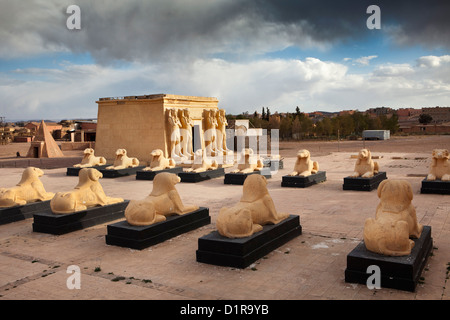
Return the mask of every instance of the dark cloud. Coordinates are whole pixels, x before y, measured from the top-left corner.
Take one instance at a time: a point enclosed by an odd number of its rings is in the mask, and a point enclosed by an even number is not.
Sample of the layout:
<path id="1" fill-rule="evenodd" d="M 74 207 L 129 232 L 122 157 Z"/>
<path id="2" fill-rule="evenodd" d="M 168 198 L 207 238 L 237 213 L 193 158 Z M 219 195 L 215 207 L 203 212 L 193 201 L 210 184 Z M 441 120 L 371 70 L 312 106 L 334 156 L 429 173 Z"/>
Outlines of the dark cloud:
<path id="1" fill-rule="evenodd" d="M 63 0 L 7 1 L 0 0 L 0 40 L 9 45 L 8 51 L 21 50 L 25 53 L 50 49 L 66 48 L 74 52 L 89 52 L 98 62 L 109 62 L 115 60 L 156 62 L 206 57 L 220 54 L 246 56 L 284 49 L 289 46 L 308 47 L 329 46 L 339 42 L 362 39 L 373 34 L 366 28 L 367 12 L 368 5 L 375 4 L 381 8 L 382 30 L 375 31 L 388 35 L 396 45 L 422 45 L 432 47 L 450 47 L 449 27 L 450 1 L 415 1 L 359 0 L 343 1 L 329 0 L 325 1 L 279 0 L 154 0 L 150 1 L 138 0 L 119 1 L 109 0 L 81 0 L 73 1 Z M 67 6 L 74 3 L 80 6 L 82 13 L 82 30 L 70 31 L 65 28 L 65 21 L 68 16 L 65 12 Z M 33 50 L 32 46 L 41 45 L 40 50 Z M 27 39 L 18 44 L 20 38 Z"/>
<path id="2" fill-rule="evenodd" d="M 316 40 L 333 42 L 353 38 L 358 38 L 370 35 L 370 31 L 366 27 L 366 22 L 369 15 L 366 11 L 370 5 L 379 5 L 381 12 L 382 30 L 390 34 L 406 44 L 419 44 L 450 47 L 450 18 L 450 2 L 446 0 L 417 1 L 397 0 L 378 0 L 322 1 L 286 0 L 281 1 L 273 0 L 258 0 L 256 5 L 259 9 L 260 14 L 265 18 L 277 23 L 286 24 L 298 23 L 302 21 L 306 22 L 305 26 L 309 34 Z M 403 41 L 400 36 L 404 37 Z"/>

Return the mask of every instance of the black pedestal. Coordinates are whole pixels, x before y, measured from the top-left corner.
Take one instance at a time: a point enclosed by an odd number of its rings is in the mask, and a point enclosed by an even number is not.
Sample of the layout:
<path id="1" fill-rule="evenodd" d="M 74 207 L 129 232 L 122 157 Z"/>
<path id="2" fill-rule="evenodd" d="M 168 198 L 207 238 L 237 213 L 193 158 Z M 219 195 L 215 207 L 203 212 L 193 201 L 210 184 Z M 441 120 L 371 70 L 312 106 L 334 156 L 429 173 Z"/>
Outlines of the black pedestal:
<path id="1" fill-rule="evenodd" d="M 166 172 L 177 174 L 183 172 L 183 168 L 181 167 L 176 167 L 172 168 L 155 171 L 137 171 L 136 174 L 136 180 L 153 180 L 155 176 L 159 173 Z"/>
<path id="2" fill-rule="evenodd" d="M 59 235 L 82 229 L 107 222 L 118 219 L 123 218 L 125 209 L 129 202 L 128 200 L 123 201 L 125 202 L 99 207 L 95 207 L 82 211 L 63 215 L 55 214 L 51 211 L 34 214 L 33 232 L 47 233 L 57 235 Z"/>
<path id="3" fill-rule="evenodd" d="M 388 178 L 387 177 L 386 172 L 379 172 L 379 173 L 370 178 L 354 177 L 345 177 L 344 179 L 343 190 L 367 191 L 370 191 L 374 189 L 377 189 L 379 184 L 384 180 Z"/>
<path id="4" fill-rule="evenodd" d="M 136 174 L 136 172 L 141 170 L 145 168 L 147 166 L 137 166 L 139 167 L 121 169 L 117 170 L 114 169 L 112 170 L 103 169 L 99 171 L 103 174 L 103 178 L 115 178 L 132 175 Z"/>
<path id="5" fill-rule="evenodd" d="M 345 282 L 366 284 L 368 277 L 373 274 L 367 273 L 367 268 L 371 265 L 375 265 L 380 268 L 381 276 L 381 287 L 390 288 L 413 292 L 420 278 L 420 276 L 432 249 L 433 245 L 433 241 L 431 237 L 431 226 L 424 226 L 420 239 L 413 239 L 415 243 L 410 255 L 396 257 L 386 256 L 368 251 L 365 246 L 363 240 L 347 257 L 347 268 L 345 271 Z"/>
<path id="6" fill-rule="evenodd" d="M 269 168 L 265 168 L 261 171 L 255 171 L 248 173 L 229 173 L 225 174 L 224 183 L 225 184 L 243 185 L 246 178 L 250 175 L 257 174 L 262 175 L 267 178 L 272 178 L 270 170 L 267 169 Z"/>
<path id="7" fill-rule="evenodd" d="M 198 262 L 206 263 L 215 265 L 241 268 L 245 268 L 255 261 L 259 259 L 298 236 L 302 233 L 299 216 L 292 215 L 283 221 L 275 225 L 269 225 L 263 226 L 263 230 L 254 234 L 250 237 L 233 239 L 221 236 L 218 231 L 214 231 L 198 239 L 198 249 L 196 252 L 196 258 Z"/>
<path id="8" fill-rule="evenodd" d="M 107 226 L 106 244 L 113 245 L 140 250 L 167 240 L 186 232 L 193 230 L 210 223 L 209 208 L 199 208 L 198 210 L 181 215 L 168 216 L 166 221 L 161 222 L 148 226 L 131 226 L 126 220 L 113 224 Z"/>
<path id="9" fill-rule="evenodd" d="M 69 176 L 77 176 L 79 175 L 79 171 L 84 168 L 72 167 L 68 167 L 67 170 L 66 175 Z M 99 171 L 106 168 L 107 167 L 111 165 L 101 165 L 103 166 L 86 167 L 89 168 L 93 168 L 99 170 Z"/>
<path id="10" fill-rule="evenodd" d="M 439 180 L 429 181 L 427 179 L 423 179 L 425 180 L 422 180 L 421 193 L 424 194 L 436 194 L 449 195 L 450 193 L 450 181 L 443 181 Z"/>
<path id="11" fill-rule="evenodd" d="M 30 218 L 36 213 L 50 211 L 50 201 L 44 201 L 42 202 L 36 202 L 27 204 L 22 206 L 18 206 L 5 208 L 0 208 L 0 225 L 9 223 Z"/>
<path id="12" fill-rule="evenodd" d="M 298 176 L 283 176 L 282 179 L 281 186 L 284 187 L 288 187 L 305 188 L 324 181 L 326 180 L 326 172 L 324 171 L 320 171 L 315 174 L 306 177 Z"/>
<path id="13" fill-rule="evenodd" d="M 210 170 L 198 173 L 194 172 L 182 172 L 178 174 L 182 182 L 194 183 L 203 181 L 219 177 L 225 175 L 225 172 L 223 168 L 219 168 L 214 170 Z"/>

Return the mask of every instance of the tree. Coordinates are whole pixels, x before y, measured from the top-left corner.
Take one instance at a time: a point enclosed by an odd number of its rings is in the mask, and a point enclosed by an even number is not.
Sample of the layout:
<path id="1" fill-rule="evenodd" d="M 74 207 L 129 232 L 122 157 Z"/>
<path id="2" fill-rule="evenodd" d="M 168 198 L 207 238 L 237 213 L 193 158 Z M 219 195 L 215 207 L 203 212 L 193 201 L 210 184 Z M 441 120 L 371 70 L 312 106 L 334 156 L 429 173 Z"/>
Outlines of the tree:
<path id="1" fill-rule="evenodd" d="M 326 117 L 321 121 L 323 133 L 324 135 L 328 136 L 332 135 L 333 131 L 333 125 L 331 119 Z"/>
<path id="2" fill-rule="evenodd" d="M 362 135 L 362 131 L 367 130 L 369 126 L 368 116 L 367 114 L 365 115 L 362 113 L 358 111 L 355 111 L 351 116 L 353 120 L 354 124 L 354 133 L 358 135 Z"/>
<path id="3" fill-rule="evenodd" d="M 296 116 L 293 122 L 292 123 L 292 137 L 297 140 L 300 139 L 301 131 L 301 124 L 299 119 L 300 118 Z"/>
<path id="4" fill-rule="evenodd" d="M 272 115 L 274 116 L 270 116 L 269 121 L 269 129 L 278 129 L 280 128 L 280 124 L 281 120 L 279 115 L 277 114 Z M 269 112 L 268 113 L 269 115 Z"/>
<path id="5" fill-rule="evenodd" d="M 297 106 L 295 110 L 296 111 L 295 115 L 296 117 L 300 117 L 301 112 L 299 107 Z"/>
<path id="6" fill-rule="evenodd" d="M 384 129 L 386 130 L 390 130 L 391 133 L 395 133 L 398 131 L 399 127 L 398 122 L 398 118 L 397 114 L 393 114 L 389 119 L 387 119 L 384 125 Z"/>
<path id="7" fill-rule="evenodd" d="M 303 136 L 309 136 L 310 132 L 311 131 L 313 127 L 313 123 L 311 119 L 303 114 L 301 114 L 300 123 L 301 131 Z"/>
<path id="8" fill-rule="evenodd" d="M 280 137 L 283 139 L 287 139 L 291 138 L 292 134 L 292 119 L 290 115 L 287 116 L 282 118 L 280 124 L 279 131 L 280 129 Z"/>
<path id="9" fill-rule="evenodd" d="M 271 114 L 270 110 L 267 106 L 266 111 L 267 109 L 266 114 L 266 120 L 270 121 L 271 115 Z"/>
<path id="10" fill-rule="evenodd" d="M 431 115 L 425 113 L 421 113 L 419 117 L 419 121 L 420 123 L 425 125 L 431 123 L 433 119 Z"/>

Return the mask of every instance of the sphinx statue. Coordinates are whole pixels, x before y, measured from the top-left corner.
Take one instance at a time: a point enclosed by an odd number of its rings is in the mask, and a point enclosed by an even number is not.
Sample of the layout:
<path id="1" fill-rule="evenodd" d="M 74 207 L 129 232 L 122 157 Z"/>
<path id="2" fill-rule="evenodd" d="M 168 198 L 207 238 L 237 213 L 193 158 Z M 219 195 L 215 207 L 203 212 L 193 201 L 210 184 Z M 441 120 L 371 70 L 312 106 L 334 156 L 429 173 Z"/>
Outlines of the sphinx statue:
<path id="1" fill-rule="evenodd" d="M 357 177 L 370 178 L 374 176 L 374 175 L 378 173 L 379 169 L 378 163 L 372 160 L 372 158 L 370 150 L 366 149 L 361 149 L 358 154 L 358 157 L 355 166 L 354 173 L 349 177 Z"/>
<path id="2" fill-rule="evenodd" d="M 176 174 L 165 172 L 163 172 L 156 175 L 153 181 L 153 190 L 149 196 L 142 200 L 131 200 L 125 210 L 125 216 L 128 223 L 135 226 L 144 226 L 151 225 L 155 223 L 165 221 L 167 216 L 174 215 L 182 215 L 196 210 L 200 207 L 194 206 L 184 206 L 178 193 L 175 186 L 181 180 Z"/>
<path id="3" fill-rule="evenodd" d="M 47 192 L 39 178 L 45 174 L 41 169 L 33 167 L 28 167 L 23 171 L 21 180 L 17 185 L 11 188 L 0 188 L 0 208 L 4 208 L 25 205 L 29 203 L 51 200 L 55 193 Z"/>
<path id="4" fill-rule="evenodd" d="M 304 177 L 309 176 L 312 174 L 316 174 L 319 170 L 319 166 L 318 162 L 314 161 L 311 160 L 310 153 L 308 150 L 299 150 L 297 154 L 297 156 L 293 172 L 288 176 L 300 176 Z"/>
<path id="5" fill-rule="evenodd" d="M 123 202 L 124 200 L 120 198 L 112 198 L 107 196 L 98 180 L 103 177 L 101 172 L 93 168 L 82 168 L 79 173 L 79 182 L 73 190 L 66 192 L 59 192 L 51 199 L 50 204 L 53 213 L 58 214 L 68 214 L 85 210 L 92 207 L 108 205 Z"/>
<path id="6" fill-rule="evenodd" d="M 136 167 L 139 166 L 139 160 L 136 158 L 128 157 L 126 149 L 120 149 L 116 150 L 116 155 L 115 160 L 112 166 L 109 166 L 104 169 L 108 170 L 119 170 L 123 169 Z"/>
<path id="7" fill-rule="evenodd" d="M 377 191 L 380 202 L 376 209 L 376 217 L 366 219 L 364 227 L 364 242 L 367 250 L 384 255 L 391 256 L 400 256 L 409 255 L 414 245 L 414 241 L 409 238 L 419 238 L 424 227 L 418 223 L 415 209 L 411 202 L 413 198 L 413 194 L 411 186 L 408 181 L 400 180 L 385 180 L 380 183 Z"/>
<path id="8" fill-rule="evenodd" d="M 447 149 L 435 149 L 432 153 L 432 162 L 429 170 L 429 174 L 427 176 L 427 180 L 432 181 L 437 180 L 446 181 L 450 181 L 450 160 L 449 162 L 450 154 Z"/>
<path id="9" fill-rule="evenodd" d="M 277 212 L 275 206 L 267 188 L 267 181 L 265 177 L 261 175 L 251 175 L 246 178 L 243 187 L 243 195 L 239 203 L 232 207 L 225 207 L 220 210 L 216 223 L 217 229 L 220 235 L 229 238 L 241 238 L 250 236 L 255 233 L 262 230 L 264 225 L 271 224 L 276 224 L 288 218 L 290 214 L 280 213 Z"/>
<path id="10" fill-rule="evenodd" d="M 156 149 L 151 152 L 151 159 L 150 166 L 147 167 L 142 170 L 145 171 L 158 171 L 166 169 L 174 168 L 176 165 L 175 161 L 171 158 L 167 158 L 164 156 L 164 152 L 160 149 Z"/>
<path id="11" fill-rule="evenodd" d="M 209 159 L 207 156 L 205 151 L 201 149 L 198 149 L 194 154 L 194 158 L 193 163 L 190 168 L 185 169 L 184 171 L 187 172 L 192 172 L 197 173 L 204 172 L 210 170 L 214 170 L 218 169 L 219 165 L 215 159 Z"/>
<path id="12" fill-rule="evenodd" d="M 78 168 L 82 168 L 98 166 L 106 165 L 106 159 L 103 157 L 98 157 L 94 155 L 94 149 L 90 148 L 86 148 L 83 154 L 83 158 L 80 164 L 75 164 L 74 167 Z"/>
<path id="13" fill-rule="evenodd" d="M 241 153 L 241 160 L 239 160 L 237 169 L 234 170 L 230 173 L 248 173 L 256 171 L 260 171 L 262 170 L 264 166 L 262 161 L 258 155 L 254 155 L 253 149 L 249 148 L 244 148 Z"/>

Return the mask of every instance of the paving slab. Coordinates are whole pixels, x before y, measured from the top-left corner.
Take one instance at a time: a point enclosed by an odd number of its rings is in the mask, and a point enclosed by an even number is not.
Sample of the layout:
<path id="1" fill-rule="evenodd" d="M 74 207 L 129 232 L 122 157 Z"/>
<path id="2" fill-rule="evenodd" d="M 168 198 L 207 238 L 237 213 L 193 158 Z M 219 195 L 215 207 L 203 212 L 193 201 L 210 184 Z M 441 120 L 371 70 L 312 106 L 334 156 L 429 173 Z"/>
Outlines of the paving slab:
<path id="1" fill-rule="evenodd" d="M 139 299 L 160 300 L 386 300 L 434 300 L 449 299 L 448 269 L 450 261 L 450 195 L 420 194 L 421 182 L 428 169 L 429 150 L 409 152 L 391 150 L 384 152 L 380 146 L 376 147 L 380 169 L 386 171 L 389 179 L 405 179 L 411 183 L 419 223 L 431 226 L 434 247 L 415 292 L 387 289 L 370 290 L 365 285 L 345 283 L 346 256 L 362 239 L 364 220 L 375 215 L 375 209 L 379 201 L 376 190 L 364 193 L 342 189 L 343 178 L 352 172 L 355 160 L 351 156 L 358 151 L 361 141 L 353 150 L 312 152 L 312 156 L 327 173 L 327 181 L 307 188 L 281 188 L 282 176 L 290 173 L 295 162 L 295 156 L 285 153 L 283 167 L 268 180 L 268 188 L 278 211 L 300 216 L 302 234 L 243 269 L 217 266 L 196 262 L 196 253 L 199 238 L 215 230 L 215 224 L 220 208 L 236 204 L 242 196 L 242 186 L 223 184 L 223 177 L 192 184 L 180 183 L 176 187 L 185 205 L 208 206 L 212 223 L 142 250 L 135 250 L 106 244 L 107 225 L 118 220 L 58 236 L 32 232 L 32 218 L 0 226 L 0 300 L 62 299 L 89 300 L 135 300 Z M 104 179 L 100 181 L 107 196 L 128 199 L 142 199 L 151 193 L 153 181 L 136 180 L 135 175 L 113 179 Z M 46 168 L 41 180 L 48 192 L 71 190 L 77 185 L 78 177 L 66 176 L 66 167 Z M 1 187 L 13 186 L 19 181 L 23 168 L 0 168 Z M 67 267 L 77 265 L 81 272 L 81 288 L 70 290 L 67 286 Z M 441 140 L 450 146 L 450 135 Z M 302 142 L 291 148 L 303 149 Z"/>

